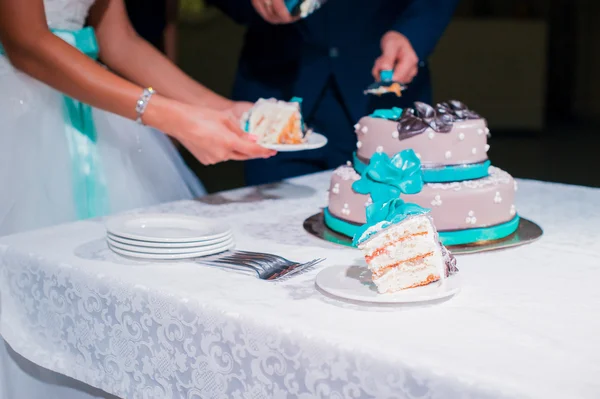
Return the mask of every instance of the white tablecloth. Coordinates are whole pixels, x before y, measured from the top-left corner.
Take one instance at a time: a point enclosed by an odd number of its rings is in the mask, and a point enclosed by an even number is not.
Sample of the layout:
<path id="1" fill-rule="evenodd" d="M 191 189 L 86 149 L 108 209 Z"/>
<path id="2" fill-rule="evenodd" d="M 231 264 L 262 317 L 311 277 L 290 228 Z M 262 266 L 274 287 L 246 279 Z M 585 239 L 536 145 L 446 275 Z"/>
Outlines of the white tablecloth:
<path id="1" fill-rule="evenodd" d="M 185 261 L 160 263 L 128 261 L 110 252 L 103 239 L 105 233 L 102 221 L 87 221 L 0 239 L 1 334 L 15 351 L 35 363 L 121 397 L 132 398 L 592 398 L 600 397 L 600 242 L 600 190 L 521 180 L 517 203 L 520 214 L 541 224 L 546 233 L 538 243 L 510 250 L 457 257 L 464 287 L 461 293 L 449 301 L 429 307 L 379 308 L 345 304 L 322 296 L 314 288 L 315 271 L 278 284 Z M 328 257 L 322 267 L 362 263 L 360 252 L 323 242 L 303 232 L 302 221 L 325 205 L 329 173 L 299 178 L 269 189 L 244 189 L 196 202 L 183 202 L 164 205 L 159 210 L 216 218 L 233 225 L 239 248 L 277 253 L 296 260 Z"/>

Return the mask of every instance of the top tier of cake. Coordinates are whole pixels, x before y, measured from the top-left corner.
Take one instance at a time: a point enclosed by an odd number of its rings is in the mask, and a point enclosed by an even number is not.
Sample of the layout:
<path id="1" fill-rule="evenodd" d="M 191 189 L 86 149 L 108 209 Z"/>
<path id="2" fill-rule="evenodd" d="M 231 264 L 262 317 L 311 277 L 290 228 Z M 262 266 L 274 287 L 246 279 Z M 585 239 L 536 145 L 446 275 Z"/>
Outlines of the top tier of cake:
<path id="1" fill-rule="evenodd" d="M 375 152 L 384 152 L 390 157 L 406 149 L 413 149 L 421 161 L 425 181 L 432 182 L 457 181 L 486 177 L 489 164 L 487 153 L 489 147 L 487 140 L 489 131 L 485 119 L 469 109 L 463 104 L 457 101 L 437 104 L 435 108 L 426 104 L 417 102 L 414 109 L 405 109 L 379 110 L 368 116 L 361 118 L 354 128 L 358 138 L 356 155 L 354 160 L 355 168 L 359 173 Z"/>

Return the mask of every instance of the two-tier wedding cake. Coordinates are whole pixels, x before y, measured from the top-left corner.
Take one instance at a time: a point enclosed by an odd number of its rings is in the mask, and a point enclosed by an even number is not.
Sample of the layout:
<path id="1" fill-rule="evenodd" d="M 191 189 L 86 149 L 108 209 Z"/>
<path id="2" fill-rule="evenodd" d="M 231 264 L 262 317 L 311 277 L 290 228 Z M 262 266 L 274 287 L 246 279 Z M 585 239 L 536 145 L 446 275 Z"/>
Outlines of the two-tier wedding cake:
<path id="1" fill-rule="evenodd" d="M 406 203 L 413 203 L 428 209 L 444 245 L 459 245 L 505 238 L 516 231 L 519 221 L 514 202 L 517 185 L 509 173 L 490 165 L 487 155 L 489 148 L 487 141 L 489 131 L 485 119 L 458 101 L 450 101 L 434 106 L 417 102 L 414 108 L 404 110 L 396 108 L 376 111 L 371 115 L 361 118 L 355 127 L 358 140 L 353 162 L 336 169 L 332 175 L 329 193 L 329 203 L 325 211 L 325 223 L 331 229 L 352 238 L 362 225 L 366 224 L 366 208 L 372 201 L 371 195 L 358 192 L 353 188 L 353 183 L 357 181 L 375 153 L 386 153 L 390 158 L 404 150 L 412 149 L 420 160 L 424 184 L 419 192 L 400 195 Z"/>

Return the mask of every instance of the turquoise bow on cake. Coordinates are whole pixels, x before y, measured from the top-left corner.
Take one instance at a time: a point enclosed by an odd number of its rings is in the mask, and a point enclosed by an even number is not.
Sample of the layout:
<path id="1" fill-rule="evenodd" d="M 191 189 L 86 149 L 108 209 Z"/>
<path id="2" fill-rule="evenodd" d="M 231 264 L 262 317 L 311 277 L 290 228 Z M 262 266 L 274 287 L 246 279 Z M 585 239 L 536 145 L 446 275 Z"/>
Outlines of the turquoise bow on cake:
<path id="1" fill-rule="evenodd" d="M 398 153 L 390 159 L 386 153 L 375 153 L 372 157 L 369 164 L 362 172 L 361 179 L 353 183 L 352 189 L 357 192 L 363 194 L 370 194 L 374 202 L 386 201 L 394 198 L 398 198 L 401 194 L 415 194 L 421 191 L 424 184 L 421 169 L 421 164 L 419 159 L 411 148 Z"/>
<path id="2" fill-rule="evenodd" d="M 384 228 L 391 224 L 397 223 L 412 215 L 420 215 L 427 214 L 430 210 L 413 203 L 407 203 L 399 197 L 403 194 L 415 194 L 421 191 L 423 186 L 423 181 L 420 161 L 412 149 L 398 153 L 390 159 L 385 153 L 378 153 L 374 154 L 368 166 L 364 169 L 360 180 L 353 183 L 353 189 L 357 192 L 363 194 L 370 194 L 373 202 L 366 210 L 367 223 L 358 230 L 354 237 L 355 246 L 366 240 L 376 229 L 367 234 L 368 230 L 380 223 L 384 222 L 380 228 Z"/>

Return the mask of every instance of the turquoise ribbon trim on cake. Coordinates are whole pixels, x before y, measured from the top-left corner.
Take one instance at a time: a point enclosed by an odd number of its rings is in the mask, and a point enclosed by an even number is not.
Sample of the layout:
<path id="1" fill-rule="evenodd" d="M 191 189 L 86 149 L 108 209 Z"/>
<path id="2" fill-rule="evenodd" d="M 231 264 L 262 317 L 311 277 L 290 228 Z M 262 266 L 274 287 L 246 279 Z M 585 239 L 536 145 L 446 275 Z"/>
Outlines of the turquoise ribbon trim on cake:
<path id="1" fill-rule="evenodd" d="M 518 215 L 511 220 L 505 223 L 488 227 L 451 231 L 442 231 L 438 232 L 441 242 L 446 246 L 464 245 L 484 241 L 489 241 L 502 239 L 508 237 L 516 231 L 520 222 L 520 218 Z M 324 221 L 327 227 L 333 231 L 348 237 L 354 237 L 357 233 L 361 226 L 343 220 L 333 216 L 329 210 L 325 208 L 324 213 Z"/>
<path id="2" fill-rule="evenodd" d="M 424 180 L 429 183 L 440 183 L 457 182 L 484 178 L 489 176 L 489 168 L 491 164 L 490 160 L 483 161 L 485 162 L 474 164 L 452 165 L 439 168 L 422 168 Z"/>
<path id="3" fill-rule="evenodd" d="M 361 225 L 357 225 L 344 220 L 338 218 L 332 215 L 328 208 L 325 208 L 323 212 L 324 220 L 325 225 L 330 229 L 335 232 L 339 233 L 343 235 L 351 238 L 355 236 Z M 354 246 L 354 244 L 351 245 Z"/>
<path id="4" fill-rule="evenodd" d="M 88 105 L 80 102 L 65 95 L 63 99 L 63 108 L 65 124 L 65 132 L 71 158 L 71 166 L 73 177 L 73 191 L 77 217 L 81 219 L 106 215 L 109 211 L 109 199 L 106 183 L 100 163 L 100 159 L 96 145 L 97 139 L 97 134 L 93 119 L 92 108 Z M 98 59 L 99 49 L 93 28 L 87 27 L 77 31 L 57 30 L 51 30 L 57 36 L 94 60 Z M 5 54 L 4 49 L 0 45 L 0 54 Z"/>
<path id="5" fill-rule="evenodd" d="M 506 237 L 514 233 L 518 228 L 520 222 L 520 218 L 517 214 L 511 221 L 498 225 L 489 227 L 469 229 L 465 230 L 447 231 L 438 232 L 440 239 L 445 246 L 451 246 L 468 244 L 478 242 L 498 240 Z"/>
<path id="6" fill-rule="evenodd" d="M 377 109 L 370 114 L 369 116 L 374 118 L 378 118 L 396 121 L 400 119 L 402 115 L 403 109 L 397 107 L 393 107 L 389 109 Z"/>
<path id="7" fill-rule="evenodd" d="M 437 183 L 456 182 L 468 180 L 472 180 L 482 178 L 489 176 L 488 170 L 492 163 L 488 160 L 484 162 L 475 164 L 453 165 L 440 168 L 421 168 L 424 183 Z M 353 155 L 353 167 L 358 174 L 362 174 L 367 165 L 359 159 L 355 152 Z"/>

